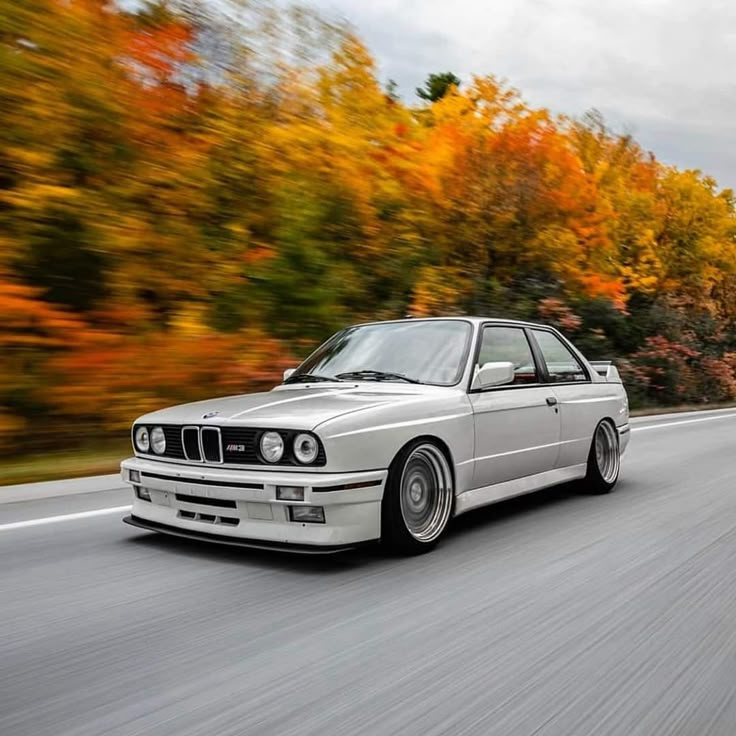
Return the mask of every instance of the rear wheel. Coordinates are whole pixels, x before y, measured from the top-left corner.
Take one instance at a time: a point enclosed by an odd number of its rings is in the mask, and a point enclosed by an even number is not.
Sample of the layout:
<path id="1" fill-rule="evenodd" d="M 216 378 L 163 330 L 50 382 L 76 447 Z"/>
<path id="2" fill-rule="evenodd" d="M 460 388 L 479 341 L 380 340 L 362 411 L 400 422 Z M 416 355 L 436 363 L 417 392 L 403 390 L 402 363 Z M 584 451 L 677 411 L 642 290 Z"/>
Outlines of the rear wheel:
<path id="1" fill-rule="evenodd" d="M 382 504 L 382 542 L 393 551 L 404 554 L 418 554 L 432 549 L 442 536 L 451 515 L 454 495 L 450 465 L 442 450 L 433 442 L 426 440 L 416 440 L 403 448 L 392 462 Z"/>
<path id="2" fill-rule="evenodd" d="M 602 494 L 609 493 L 615 486 L 618 480 L 620 468 L 620 450 L 618 433 L 611 420 L 603 420 L 597 425 L 593 438 L 587 462 L 587 472 L 585 480 L 586 490 L 594 494 Z"/>

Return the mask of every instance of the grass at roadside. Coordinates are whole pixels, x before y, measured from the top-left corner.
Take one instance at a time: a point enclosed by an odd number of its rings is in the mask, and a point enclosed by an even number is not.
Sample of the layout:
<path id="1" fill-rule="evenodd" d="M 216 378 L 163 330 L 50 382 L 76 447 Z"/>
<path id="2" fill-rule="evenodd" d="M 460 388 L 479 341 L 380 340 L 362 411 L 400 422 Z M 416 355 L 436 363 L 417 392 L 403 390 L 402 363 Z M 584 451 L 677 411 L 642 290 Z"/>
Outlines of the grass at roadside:
<path id="1" fill-rule="evenodd" d="M 132 454 L 128 440 L 117 443 L 109 443 L 94 447 L 79 448 L 72 450 L 0 459 L 0 486 L 17 484 L 97 475 L 118 472 L 120 461 Z M 731 408 L 736 408 L 736 402 L 729 403 L 686 405 L 671 407 L 659 407 L 641 408 L 631 411 L 632 416 L 653 415 L 684 411 L 712 410 Z"/>
<path id="2" fill-rule="evenodd" d="M 98 475 L 118 472 L 120 461 L 132 454 L 129 441 L 118 443 L 58 452 L 52 452 L 0 459 L 0 494 L 2 486 L 7 485 Z"/>

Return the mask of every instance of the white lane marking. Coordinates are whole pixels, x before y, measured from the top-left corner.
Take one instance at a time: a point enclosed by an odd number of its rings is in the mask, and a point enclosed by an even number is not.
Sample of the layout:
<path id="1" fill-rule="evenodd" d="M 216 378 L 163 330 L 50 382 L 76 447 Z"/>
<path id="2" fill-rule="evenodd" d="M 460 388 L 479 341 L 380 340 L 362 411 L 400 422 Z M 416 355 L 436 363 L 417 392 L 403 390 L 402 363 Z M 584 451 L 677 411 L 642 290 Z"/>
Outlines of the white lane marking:
<path id="1" fill-rule="evenodd" d="M 633 426 L 631 429 L 632 432 L 652 430 L 662 428 L 689 424 L 694 423 L 712 421 L 723 419 L 736 418 L 736 413 L 705 417 L 680 421 L 668 422 L 663 423 L 661 422 L 646 426 Z"/>
<path id="2" fill-rule="evenodd" d="M 662 420 L 691 417 L 704 417 L 718 414 L 730 416 L 736 414 L 736 407 L 721 407 L 723 408 L 693 410 L 677 412 L 670 412 L 666 413 L 632 416 L 631 421 L 635 423 L 641 423 L 653 420 Z"/>
<path id="3" fill-rule="evenodd" d="M 122 513 L 131 510 L 131 505 L 125 506 L 106 508 L 74 513 L 70 514 L 27 520 L 0 525 L 0 532 L 10 530 L 43 525 L 72 520 Z"/>

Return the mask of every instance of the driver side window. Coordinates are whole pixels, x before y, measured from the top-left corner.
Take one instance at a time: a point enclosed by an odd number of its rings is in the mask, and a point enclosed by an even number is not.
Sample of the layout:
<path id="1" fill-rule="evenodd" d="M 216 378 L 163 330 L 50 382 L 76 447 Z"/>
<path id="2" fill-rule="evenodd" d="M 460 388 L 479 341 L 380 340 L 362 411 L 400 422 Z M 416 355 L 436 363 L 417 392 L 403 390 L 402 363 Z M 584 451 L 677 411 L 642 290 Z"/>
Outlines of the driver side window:
<path id="1" fill-rule="evenodd" d="M 530 345 L 523 328 L 502 326 L 489 326 L 484 328 L 480 347 L 477 368 L 489 362 L 508 361 L 513 363 L 515 377 L 511 385 L 524 385 L 535 384 L 540 382 Z"/>

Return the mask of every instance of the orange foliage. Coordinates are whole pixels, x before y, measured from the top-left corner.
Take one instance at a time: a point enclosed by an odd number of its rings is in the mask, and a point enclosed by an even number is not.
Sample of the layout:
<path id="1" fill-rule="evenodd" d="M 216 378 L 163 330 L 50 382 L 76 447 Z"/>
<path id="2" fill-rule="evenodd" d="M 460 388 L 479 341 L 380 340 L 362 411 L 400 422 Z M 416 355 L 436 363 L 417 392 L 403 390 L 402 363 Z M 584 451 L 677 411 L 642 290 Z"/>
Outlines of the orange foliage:
<path id="1" fill-rule="evenodd" d="M 375 62 L 359 37 L 303 11 L 292 15 L 249 4 L 244 27 L 215 16 L 217 4 L 146 3 L 126 11 L 106 0 L 0 0 L 5 52 L 0 70 L 0 315 L 0 444 L 31 416 L 53 432 L 123 431 L 138 413 L 164 404 L 270 386 L 295 356 L 347 321 L 485 311 L 549 320 L 596 349 L 628 353 L 624 369 L 643 397 L 736 396 L 736 216 L 732 194 L 701 174 L 664 166 L 627 136 L 611 132 L 595 112 L 576 122 L 527 105 L 517 91 L 489 76 L 475 77 L 431 104 L 411 104 L 389 97 L 378 83 Z M 685 334 L 696 321 L 701 334 Z"/>
<path id="2" fill-rule="evenodd" d="M 44 302 L 39 289 L 0 280 L 0 312 L 3 316 L 0 332 L 0 349 L 8 351 L 21 348 L 59 348 L 66 347 L 74 340 L 74 336 L 84 325 L 80 319 L 55 305 Z"/>
<path id="3" fill-rule="evenodd" d="M 154 334 L 148 337 L 123 337 L 115 334 L 88 332 L 73 349 L 51 359 L 46 366 L 50 375 L 58 377 L 48 389 L 46 396 L 56 417 L 100 424 L 103 431 L 126 430 L 131 416 L 172 404 L 219 395 L 239 393 L 248 390 L 267 390 L 277 382 L 284 369 L 293 365 L 293 360 L 281 344 L 256 331 L 247 331 L 236 335 L 205 334 L 195 340 L 188 336 Z M 114 396 L 114 401 L 100 399 Z"/>

